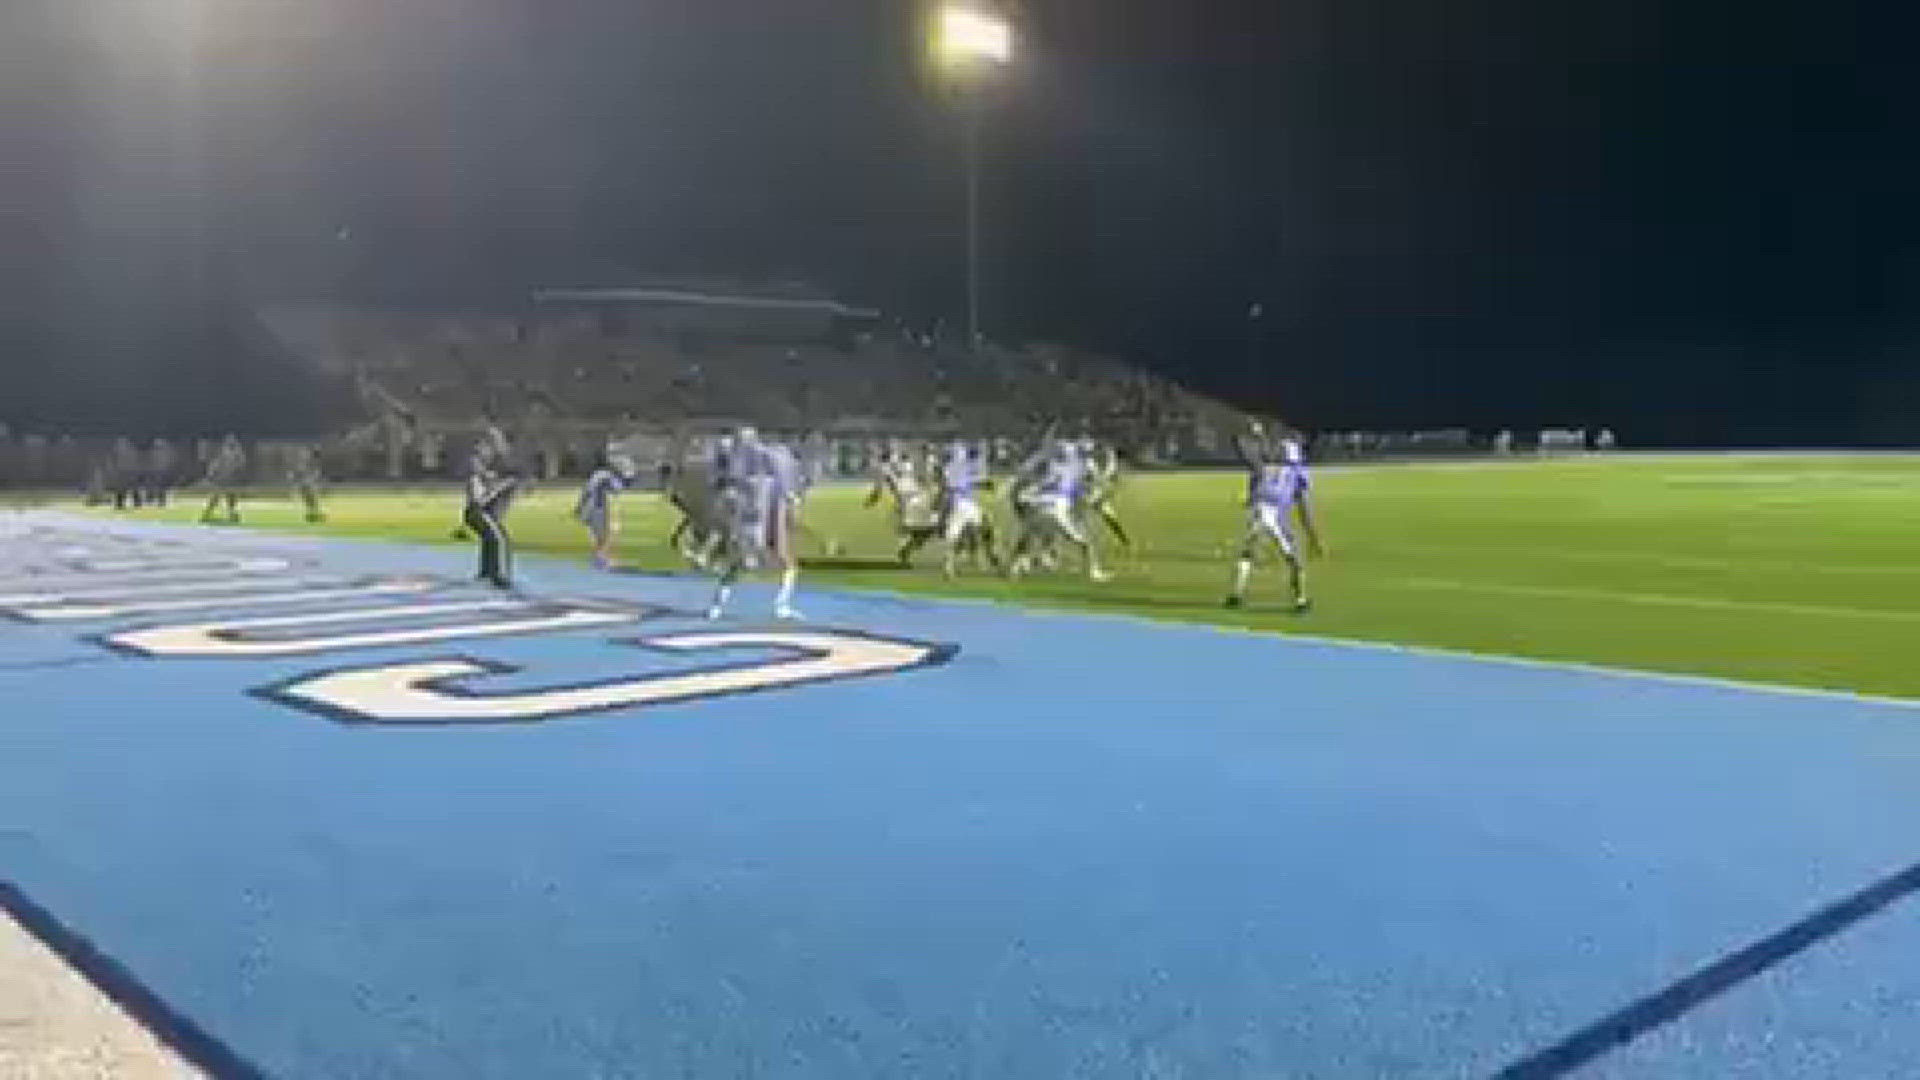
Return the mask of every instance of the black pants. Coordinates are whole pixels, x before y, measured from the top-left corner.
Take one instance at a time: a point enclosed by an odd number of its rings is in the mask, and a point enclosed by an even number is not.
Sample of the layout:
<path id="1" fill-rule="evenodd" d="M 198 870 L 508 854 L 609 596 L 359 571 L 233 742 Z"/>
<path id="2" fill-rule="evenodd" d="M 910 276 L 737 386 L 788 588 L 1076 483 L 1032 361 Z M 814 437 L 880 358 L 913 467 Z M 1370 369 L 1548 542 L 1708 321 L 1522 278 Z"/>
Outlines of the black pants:
<path id="1" fill-rule="evenodd" d="M 237 494 L 233 489 L 216 487 L 210 496 L 201 518 L 203 522 L 211 521 L 216 510 L 223 501 L 225 505 L 227 517 L 230 522 L 240 521 L 237 506 Z"/>
<path id="2" fill-rule="evenodd" d="M 510 582 L 511 550 L 510 538 L 494 511 L 482 505 L 468 504 L 463 516 L 464 524 L 478 539 L 480 544 L 479 577 L 497 585 L 505 586 Z"/>

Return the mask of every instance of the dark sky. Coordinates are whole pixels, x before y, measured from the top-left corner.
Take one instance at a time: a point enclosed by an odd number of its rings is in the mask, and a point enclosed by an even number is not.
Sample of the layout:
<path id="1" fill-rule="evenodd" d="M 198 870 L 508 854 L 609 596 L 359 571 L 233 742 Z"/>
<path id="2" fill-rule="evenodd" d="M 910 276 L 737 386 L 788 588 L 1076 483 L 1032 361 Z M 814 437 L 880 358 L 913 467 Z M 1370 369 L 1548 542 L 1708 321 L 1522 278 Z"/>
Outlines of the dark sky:
<path id="1" fill-rule="evenodd" d="M 1920 160 L 1900 25 L 1870 25 L 1847 4 L 1346 0 L 1026 0 L 1023 61 L 996 92 L 985 125 L 987 327 L 1119 349 L 1175 375 L 1317 426 L 1614 424 L 1642 442 L 1840 442 L 1920 440 Z M 957 116 L 919 64 L 914 6 L 892 0 L 21 0 L 0 12 L 0 159 L 10 365 L 25 367 L 17 412 L 113 419 L 129 397 L 150 415 L 191 407 L 182 373 L 237 375 L 259 347 L 231 331 L 248 303 L 284 296 L 380 296 L 428 302 L 509 296 L 533 283 L 605 283 L 629 272 L 801 277 L 919 319 L 961 311 L 961 180 Z"/>

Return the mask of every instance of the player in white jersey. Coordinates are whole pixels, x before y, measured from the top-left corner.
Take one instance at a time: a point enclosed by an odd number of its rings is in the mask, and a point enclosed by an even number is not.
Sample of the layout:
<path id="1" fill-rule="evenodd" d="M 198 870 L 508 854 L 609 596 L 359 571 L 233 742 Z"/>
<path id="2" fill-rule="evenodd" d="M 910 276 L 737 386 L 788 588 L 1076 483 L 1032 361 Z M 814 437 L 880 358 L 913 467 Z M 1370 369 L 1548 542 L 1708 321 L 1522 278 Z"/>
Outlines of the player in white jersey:
<path id="1" fill-rule="evenodd" d="M 791 495 L 790 529 L 795 537 L 804 536 L 809 538 L 828 556 L 839 555 L 840 547 L 838 540 L 813 528 L 804 519 L 805 499 L 826 472 L 824 440 L 810 435 L 799 448 L 783 443 L 772 443 L 771 448 L 784 484 Z"/>
<path id="2" fill-rule="evenodd" d="M 1270 440 L 1257 421 L 1238 445 L 1249 472 L 1247 502 L 1249 517 L 1226 606 L 1236 608 L 1243 605 L 1257 546 L 1262 539 L 1272 543 L 1288 566 L 1293 610 L 1305 613 L 1311 606 L 1305 592 L 1304 567 L 1293 536 L 1290 521 L 1297 514 L 1311 552 L 1318 557 L 1323 551 L 1311 510 L 1310 493 L 1311 484 L 1301 438 L 1293 432 Z"/>
<path id="3" fill-rule="evenodd" d="M 791 546 L 791 515 L 797 493 L 791 488 L 792 478 L 782 464 L 782 455 L 750 428 L 744 428 L 715 452 L 714 467 L 722 526 L 722 569 L 708 618 L 720 618 L 731 595 L 732 587 L 744 571 L 778 567 L 782 579 L 775 603 L 775 617 L 782 619 L 799 618 L 790 601 L 797 582 L 798 564 Z"/>
<path id="4" fill-rule="evenodd" d="M 1026 572 L 1036 554 L 1048 544 L 1064 542 L 1077 550 L 1083 559 L 1089 578 L 1095 581 L 1109 581 L 1110 575 L 1101 567 L 1097 549 L 1081 527 L 1076 510 L 1087 480 L 1086 464 L 1072 443 L 1056 440 L 1045 456 L 1029 462 L 1020 479 L 1028 509 L 1009 569 L 1011 574 L 1018 576 Z"/>
<path id="5" fill-rule="evenodd" d="M 606 454 L 584 484 L 573 511 L 574 517 L 588 529 L 593 543 L 592 563 L 598 569 L 605 570 L 611 567 L 612 546 L 616 529 L 612 506 L 614 496 L 625 489 L 634 477 L 635 469 L 631 460 L 620 455 Z"/>
<path id="6" fill-rule="evenodd" d="M 909 452 L 896 448 L 881 463 L 865 505 L 872 507 L 884 497 L 891 498 L 897 528 L 903 539 L 896 557 L 903 566 L 911 565 L 914 554 L 940 534 L 938 494 L 922 475 L 920 466 Z"/>
<path id="7" fill-rule="evenodd" d="M 946 549 L 943 564 L 943 574 L 951 579 L 955 574 L 959 557 L 964 554 L 977 561 L 982 554 L 997 573 L 1002 570 L 1002 564 L 995 548 L 991 521 L 979 499 L 979 492 L 990 486 L 983 452 L 956 439 L 948 448 L 947 457 L 940 468 L 942 533 Z"/>

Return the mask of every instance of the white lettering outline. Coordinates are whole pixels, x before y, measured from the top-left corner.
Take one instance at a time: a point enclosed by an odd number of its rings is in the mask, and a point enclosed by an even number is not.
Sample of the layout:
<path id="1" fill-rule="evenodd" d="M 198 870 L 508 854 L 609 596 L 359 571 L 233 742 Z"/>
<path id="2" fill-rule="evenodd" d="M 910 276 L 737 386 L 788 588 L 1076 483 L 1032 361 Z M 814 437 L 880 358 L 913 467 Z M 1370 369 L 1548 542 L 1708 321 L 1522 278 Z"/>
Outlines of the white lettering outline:
<path id="1" fill-rule="evenodd" d="M 719 649 L 767 649 L 782 655 L 684 670 L 648 673 L 518 692 L 479 693 L 458 684 L 471 678 L 519 673 L 523 667 L 479 658 L 458 656 L 349 667 L 304 674 L 252 692 L 256 696 L 346 724 L 380 726 L 461 726 L 542 722 L 585 714 L 652 707 L 894 673 L 944 664 L 959 652 L 956 646 L 829 628 L 699 631 L 613 641 L 629 647 L 680 654 Z"/>

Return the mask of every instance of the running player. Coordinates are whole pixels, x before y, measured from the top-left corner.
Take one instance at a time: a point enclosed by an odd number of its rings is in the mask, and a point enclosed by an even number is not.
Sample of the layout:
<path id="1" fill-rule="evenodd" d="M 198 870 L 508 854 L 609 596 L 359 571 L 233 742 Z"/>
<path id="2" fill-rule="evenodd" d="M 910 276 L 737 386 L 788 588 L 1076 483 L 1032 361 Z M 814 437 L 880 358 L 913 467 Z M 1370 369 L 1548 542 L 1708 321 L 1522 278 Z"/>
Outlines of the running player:
<path id="1" fill-rule="evenodd" d="M 777 619 L 799 618 L 790 601 L 797 581 L 798 563 L 792 556 L 789 529 L 793 493 L 788 490 L 772 453 L 752 428 L 744 428 L 718 446 L 714 460 L 717 500 L 722 520 L 721 570 L 707 618 L 721 618 L 736 582 L 744 572 L 778 566 L 782 575 L 774 612 Z"/>
<path id="2" fill-rule="evenodd" d="M 634 473 L 632 462 L 618 455 L 603 454 L 600 461 L 583 486 L 573 512 L 574 518 L 587 527 L 592 539 L 592 564 L 596 569 L 605 570 L 611 568 L 612 546 L 616 529 L 611 506 L 613 496 L 624 490 Z"/>
<path id="3" fill-rule="evenodd" d="M 1043 443 L 1041 449 L 1021 463 L 1015 470 L 1008 486 L 1008 499 L 1014 522 L 1014 548 L 1042 561 L 1050 560 L 1052 553 L 1041 537 L 1043 529 L 1038 519 L 1040 511 L 1039 480 L 1044 471 L 1048 443 Z"/>
<path id="4" fill-rule="evenodd" d="M 213 523 L 215 510 L 224 501 L 226 508 L 226 524 L 238 524 L 240 520 L 237 504 L 238 487 L 246 465 L 246 455 L 237 437 L 229 433 L 209 461 L 205 482 L 210 491 L 209 498 L 200 520 L 204 525 Z"/>
<path id="5" fill-rule="evenodd" d="M 814 529 L 804 520 L 803 512 L 807 495 L 826 469 L 820 441 L 810 437 L 801 443 L 801 449 L 783 442 L 767 442 L 767 448 L 783 489 L 789 494 L 790 502 L 787 524 L 794 538 L 803 535 L 812 540 L 824 554 L 831 557 L 840 553 L 837 540 Z"/>
<path id="6" fill-rule="evenodd" d="M 1041 481 L 1046 474 L 1049 462 L 1057 447 L 1069 445 L 1056 436 L 1058 421 L 1048 423 L 1034 449 L 1015 469 L 1010 487 L 1010 501 L 1017 526 L 1015 547 L 1024 542 L 1030 559 L 1028 566 L 1051 571 L 1057 569 L 1059 560 L 1058 535 L 1041 520 L 1042 500 Z"/>
<path id="7" fill-rule="evenodd" d="M 805 528 L 800 519 L 800 511 L 810 485 L 807 471 L 798 454 L 791 446 L 777 442 L 763 443 L 764 455 L 763 462 L 767 474 L 764 497 L 767 501 L 767 551 L 773 564 L 781 570 L 781 582 L 775 604 L 775 617 L 782 619 L 796 619 L 800 616 L 791 603 L 799 572 L 799 560 L 795 544 L 795 536 Z M 833 546 L 822 541 L 830 552 Z"/>
<path id="8" fill-rule="evenodd" d="M 1077 519 L 1075 508 L 1087 481 L 1087 469 L 1075 446 L 1069 442 L 1056 440 L 1045 456 L 1030 464 L 1022 482 L 1029 487 L 1031 508 L 1025 529 L 1017 542 L 1009 569 L 1013 576 L 1024 574 L 1029 569 L 1036 554 L 1046 545 L 1064 541 L 1079 552 L 1091 580 L 1098 582 L 1110 581 L 1111 575 L 1101 567 L 1098 552 Z"/>
<path id="9" fill-rule="evenodd" d="M 1290 516 L 1297 513 L 1311 552 L 1317 556 L 1323 553 L 1309 502 L 1310 480 L 1301 437 L 1291 432 L 1271 441 L 1257 421 L 1237 444 L 1249 471 L 1247 503 L 1250 515 L 1226 606 L 1237 609 L 1243 605 L 1258 542 L 1263 539 L 1272 543 L 1288 566 L 1293 611 L 1303 613 L 1312 607 L 1305 591 L 1304 568 L 1290 526 Z"/>
<path id="10" fill-rule="evenodd" d="M 668 541 L 689 564 L 703 570 L 709 569 L 709 554 L 717 545 L 716 517 L 714 507 L 714 486 L 710 468 L 705 462 L 684 462 L 674 468 L 665 492 L 667 500 L 681 515 Z"/>
<path id="11" fill-rule="evenodd" d="M 912 454 L 896 447 L 881 463 L 873 487 L 866 500 L 866 506 L 874 506 L 885 496 L 891 498 L 898 532 L 904 539 L 896 557 L 902 566 L 911 566 L 914 554 L 940 534 L 936 494 L 923 478 Z"/>
<path id="12" fill-rule="evenodd" d="M 1126 551 L 1132 551 L 1132 543 L 1118 516 L 1115 501 L 1121 478 L 1119 457 L 1116 449 L 1110 444 L 1099 444 L 1090 438 L 1082 441 L 1081 450 L 1088 467 L 1088 480 L 1084 496 L 1084 507 L 1100 520 Z"/>
<path id="13" fill-rule="evenodd" d="M 941 471 L 942 530 L 946 548 L 943 566 L 944 577 L 955 577 L 957 560 L 961 554 L 970 555 L 977 562 L 982 553 L 996 572 L 1002 572 L 1002 563 L 995 548 L 991 522 L 978 498 L 978 492 L 990 485 L 981 452 L 956 439 L 949 447 L 947 459 Z"/>
<path id="14" fill-rule="evenodd" d="M 666 500 L 681 516 L 668 540 L 689 564 L 701 570 L 711 569 L 710 554 L 717 549 L 719 541 L 718 516 L 716 505 L 717 484 L 711 452 L 696 441 L 679 441 L 669 451 L 669 459 L 661 465 L 661 482 Z"/>

